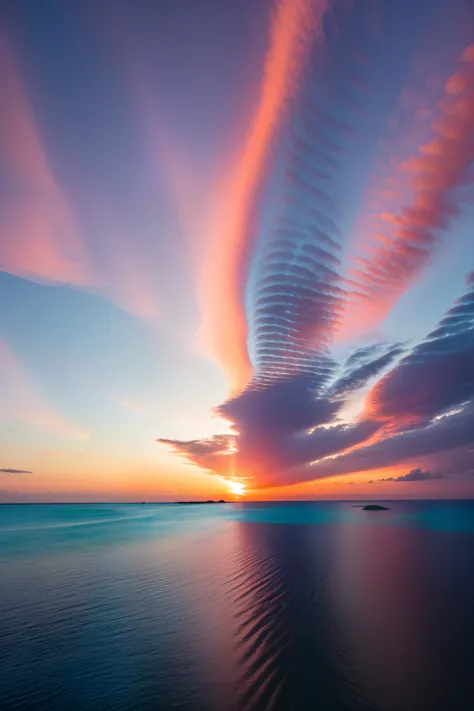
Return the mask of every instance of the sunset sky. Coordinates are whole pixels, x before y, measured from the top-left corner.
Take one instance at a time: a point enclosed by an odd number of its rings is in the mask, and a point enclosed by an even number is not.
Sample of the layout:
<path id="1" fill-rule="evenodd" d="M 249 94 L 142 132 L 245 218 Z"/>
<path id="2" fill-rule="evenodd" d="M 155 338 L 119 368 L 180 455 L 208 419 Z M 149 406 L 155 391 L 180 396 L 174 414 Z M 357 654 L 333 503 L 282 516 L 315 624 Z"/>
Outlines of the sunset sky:
<path id="1" fill-rule="evenodd" d="M 474 5 L 472 0 L 125 0 L 3 0 L 0 21 L 0 501 L 167 501 L 179 499 L 444 498 L 474 496 Z"/>

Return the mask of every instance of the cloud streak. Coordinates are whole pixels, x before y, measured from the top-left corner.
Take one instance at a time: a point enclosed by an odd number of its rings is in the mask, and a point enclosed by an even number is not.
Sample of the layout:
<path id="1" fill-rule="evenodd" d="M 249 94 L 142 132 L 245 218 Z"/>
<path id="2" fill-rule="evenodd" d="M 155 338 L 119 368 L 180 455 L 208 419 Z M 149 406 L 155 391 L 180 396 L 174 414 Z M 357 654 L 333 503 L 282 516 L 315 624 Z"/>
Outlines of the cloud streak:
<path id="1" fill-rule="evenodd" d="M 367 484 L 372 484 L 390 482 L 419 482 L 442 479 L 443 474 L 429 471 L 424 471 L 419 468 L 412 470 L 406 474 L 395 477 L 382 478 L 374 480 L 369 480 Z"/>
<path id="2" fill-rule="evenodd" d="M 37 280 L 83 287 L 90 286 L 94 281 L 76 220 L 63 194 L 54 179 L 40 138 L 33 117 L 6 34 L 0 26 L 0 92 L 2 96 L 2 110 L 0 114 L 0 163 L 4 172 L 5 189 L 0 207 L 0 269 L 15 275 Z"/>
<path id="3" fill-rule="evenodd" d="M 446 81 L 443 97 L 438 105 L 438 115 L 432 123 L 433 139 L 420 146 L 417 154 L 399 166 L 411 183 L 412 199 L 398 212 L 381 214 L 380 219 L 380 231 L 374 237 L 371 257 L 359 257 L 357 268 L 352 269 L 348 283 L 351 289 L 346 306 L 344 322 L 339 334 L 340 339 L 363 328 L 369 331 L 380 323 L 406 290 L 411 286 L 436 252 L 442 240 L 441 234 L 449 229 L 453 220 L 459 213 L 463 197 L 461 190 L 472 182 L 471 166 L 474 159 L 474 145 L 472 127 L 474 120 L 474 45 L 469 45 L 462 53 L 459 70 Z"/>
<path id="4" fill-rule="evenodd" d="M 216 189 L 216 203 L 219 207 L 211 219 L 211 256 L 204 274 L 201 295 L 202 325 L 202 338 L 227 374 L 231 390 L 235 392 L 245 386 L 251 377 L 252 369 L 247 349 L 248 329 L 244 304 L 244 287 L 248 276 L 249 262 L 254 236 L 250 222 L 259 184 L 264 172 L 270 148 L 290 102 L 298 92 L 302 74 L 315 35 L 320 32 L 322 19 L 327 9 L 327 0 L 281 0 L 277 5 L 271 24 L 269 42 L 257 104 L 243 148 L 224 181 Z"/>
<path id="5" fill-rule="evenodd" d="M 87 439 L 87 434 L 63 418 L 42 395 L 30 375 L 17 357 L 0 337 L 0 422 L 10 422 L 14 421 L 67 438 L 76 439 Z"/>
<path id="6" fill-rule="evenodd" d="M 460 405 L 474 396 L 474 284 L 470 274 L 467 279 L 468 289 L 446 314 L 435 329 L 392 370 L 375 385 L 367 397 L 366 408 L 367 416 L 388 423 L 390 428 L 428 423 L 435 417 Z"/>
<path id="7" fill-rule="evenodd" d="M 4 30 L 0 26 L 0 92 L 2 96 L 2 110 L 0 114 L 0 165 L 3 179 L 0 197 L 0 270 L 29 280 L 56 285 L 67 285 L 77 289 L 97 293 L 138 318 L 149 320 L 156 318 L 159 311 L 156 278 L 152 266 L 157 254 L 141 239 L 137 239 L 136 226 L 127 230 L 127 216 L 119 205 L 108 197 L 108 188 L 103 185 L 88 186 L 89 194 L 86 198 L 79 191 L 73 198 L 63 190 L 55 176 L 9 41 Z"/>

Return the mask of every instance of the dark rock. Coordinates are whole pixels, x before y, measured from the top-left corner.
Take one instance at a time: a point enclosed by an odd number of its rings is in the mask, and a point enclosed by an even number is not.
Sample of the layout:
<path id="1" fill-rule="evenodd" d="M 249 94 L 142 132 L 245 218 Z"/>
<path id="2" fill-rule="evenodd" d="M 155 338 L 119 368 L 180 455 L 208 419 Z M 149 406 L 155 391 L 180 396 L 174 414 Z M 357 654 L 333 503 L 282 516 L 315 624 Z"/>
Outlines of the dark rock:
<path id="1" fill-rule="evenodd" d="M 389 508 L 381 505 L 372 504 L 374 505 L 367 505 L 363 507 L 363 510 L 372 511 L 376 511 L 389 510 Z"/>

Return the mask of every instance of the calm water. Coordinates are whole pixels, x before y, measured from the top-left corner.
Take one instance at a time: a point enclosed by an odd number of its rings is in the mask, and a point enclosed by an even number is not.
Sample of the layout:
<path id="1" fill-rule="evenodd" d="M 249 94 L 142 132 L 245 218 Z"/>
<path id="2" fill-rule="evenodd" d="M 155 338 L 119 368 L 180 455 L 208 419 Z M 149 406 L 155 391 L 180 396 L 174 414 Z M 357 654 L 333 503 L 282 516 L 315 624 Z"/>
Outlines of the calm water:
<path id="1" fill-rule="evenodd" d="M 217 506 L 126 505 L 55 505 L 0 506 L 0 710 L 29 709 L 36 711 L 179 710 L 201 711 L 294 710 L 453 711 L 474 708 L 474 502 L 391 502 L 389 512 L 366 512 L 350 503 L 249 504 Z"/>

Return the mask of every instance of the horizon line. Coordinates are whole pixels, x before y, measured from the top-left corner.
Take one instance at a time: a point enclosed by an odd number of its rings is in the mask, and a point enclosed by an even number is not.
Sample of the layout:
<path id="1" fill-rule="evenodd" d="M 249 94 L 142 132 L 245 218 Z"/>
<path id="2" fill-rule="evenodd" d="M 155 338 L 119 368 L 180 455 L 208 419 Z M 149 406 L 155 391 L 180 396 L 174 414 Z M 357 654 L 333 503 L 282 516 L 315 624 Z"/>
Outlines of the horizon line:
<path id="1" fill-rule="evenodd" d="M 388 502 L 401 501 L 474 501 L 474 495 L 470 496 L 432 497 L 417 498 L 415 497 L 375 498 L 364 497 L 354 498 L 332 499 L 282 499 L 225 501 L 226 504 L 246 504 L 277 503 L 281 504 L 286 503 L 315 503 L 319 502 L 330 503 L 340 503 L 356 501 L 384 501 Z M 106 504 L 139 505 L 179 505 L 183 503 L 179 501 L 142 501 L 132 500 L 128 501 L 108 500 L 98 500 L 96 501 L 0 501 L 0 505 L 102 505 Z M 207 501 L 199 500 L 194 501 L 186 501 L 187 504 L 197 504 L 208 503 Z M 218 503 L 216 500 L 212 503 Z"/>

